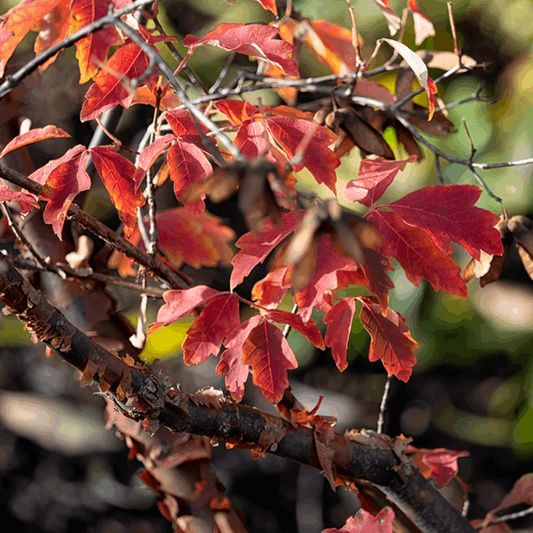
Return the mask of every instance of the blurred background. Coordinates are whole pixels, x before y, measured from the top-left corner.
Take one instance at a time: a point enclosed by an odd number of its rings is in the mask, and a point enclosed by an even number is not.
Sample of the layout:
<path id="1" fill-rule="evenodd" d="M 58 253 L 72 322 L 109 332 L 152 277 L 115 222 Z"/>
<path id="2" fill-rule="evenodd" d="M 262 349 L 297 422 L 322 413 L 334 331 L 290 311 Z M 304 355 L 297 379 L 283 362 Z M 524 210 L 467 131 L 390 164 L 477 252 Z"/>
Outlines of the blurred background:
<path id="1" fill-rule="evenodd" d="M 470 282 L 468 300 L 435 292 L 424 282 L 416 289 L 399 269 L 391 274 L 395 285 L 390 307 L 407 316 L 409 329 L 420 345 L 412 379 L 406 384 L 393 380 L 384 429 L 387 434 L 413 436 L 415 447 L 469 450 L 470 457 L 460 459 L 460 477 L 471 487 L 469 518 L 481 518 L 499 503 L 520 476 L 533 470 L 533 285 L 516 254 L 510 254 L 501 280 L 482 289 L 476 279 Z M 72 370 L 54 357 L 47 359 L 41 346 L 32 345 L 16 318 L 2 317 L 0 336 L 0 502 L 3 517 L 10 517 L 15 528 L 27 532 L 164 532 L 172 530 L 155 506 L 157 497 L 138 480 L 139 463 L 127 460 L 126 446 L 104 427 L 103 400 L 87 389 L 80 389 Z M 472 95 L 482 82 L 486 84 L 482 94 L 498 103 L 472 102 L 450 110 L 449 117 L 457 129 L 447 139 L 427 138 L 441 149 L 460 158 L 470 156 L 470 147 L 461 118 L 465 118 L 476 148 L 476 161 L 497 162 L 533 157 L 533 68 L 533 4 L 527 0 L 453 1 L 459 43 L 466 54 L 489 66 L 439 84 L 439 94 L 447 104 Z M 248 451 L 213 449 L 214 466 L 233 504 L 243 513 L 250 531 L 316 533 L 327 527 L 340 527 L 356 509 L 356 497 L 341 490 L 334 494 L 318 472 L 270 456 L 253 462 Z M 355 319 L 349 346 L 350 367 L 340 375 L 329 353 L 316 351 L 294 331 L 288 337 L 300 364 L 290 376 L 296 396 L 311 409 L 321 395 L 325 396 L 319 414 L 337 414 L 339 431 L 354 427 L 375 429 L 386 376 L 381 363 L 368 363 L 369 336 Z M 53 123 L 72 134 L 76 143 L 89 144 L 95 124 L 79 122 L 79 111 L 89 84 L 80 87 L 73 49 L 68 49 L 47 70 L 31 79 L 32 90 L 21 97 L 24 113 L 36 128 Z M 201 36 L 221 22 L 270 22 L 271 16 L 252 0 L 236 0 L 233 5 L 221 0 L 169 0 L 159 6 L 163 27 L 181 38 L 189 33 Z M 205 385 L 223 387 L 223 380 L 215 374 L 215 358 L 195 368 L 183 367 L 179 349 L 191 321 L 185 320 L 152 335 L 142 356 L 177 379 L 189 393 Z M 482 172 L 482 176 L 495 195 L 501 196 L 511 215 L 533 215 L 532 165 Z M 425 159 L 401 172 L 383 200 L 393 200 L 417 188 L 438 183 L 433 156 L 425 150 Z M 378 38 L 388 36 L 387 24 L 372 0 L 353 1 L 365 58 L 369 56 Z M 418 48 L 453 51 L 446 1 L 419 1 L 419 9 L 432 20 L 437 33 Z M 298 0 L 293 7 L 302 15 L 351 27 L 345 1 Z M 189 63 L 208 87 L 214 82 L 228 54 L 206 46 L 193 54 Z M 151 120 L 150 108 L 135 105 L 124 115 L 116 136 L 135 146 L 135 137 Z M 30 147 L 36 167 L 63 154 L 72 142 L 59 139 Z M 89 211 L 112 225 L 117 223 L 103 187 L 93 190 L 86 204 Z M 476 183 L 467 168 L 441 161 L 445 179 L 451 183 Z M 360 157 L 355 149 L 338 170 L 341 183 L 356 178 Z M 117 293 L 123 311 L 134 322 L 139 301 L 134 293 Z M 300 68 L 301 76 L 328 74 L 328 69 L 304 54 Z M 22 65 L 32 57 L 33 33 L 20 46 L 11 63 Z M 246 95 L 251 103 L 277 104 L 280 98 L 271 90 Z M 298 187 L 325 195 L 329 194 L 302 171 Z M 271 407 L 250 388 L 243 402 L 271 411 Z M 205 269 L 193 278 L 225 280 L 229 271 Z M 499 206 L 484 193 L 477 205 L 500 214 Z M 415 50 L 413 23 L 409 20 L 403 42 Z M 516 530 L 532 531 L 533 523 L 524 519 L 511 523 Z M 396 73 L 383 74 L 376 80 L 392 89 Z M 213 212 L 224 217 L 234 213 L 234 205 L 219 206 Z M 154 321 L 160 301 L 150 303 L 149 320 Z M 405 2 L 391 0 L 391 5 L 400 15 Z M 457 263 L 465 266 L 469 258 L 456 250 Z M 243 55 L 232 70 L 251 64 Z M 2 14 L 15 4 L 1 0 Z M 389 57 L 384 49 L 374 65 Z M 361 294 L 352 288 L 343 295 Z"/>

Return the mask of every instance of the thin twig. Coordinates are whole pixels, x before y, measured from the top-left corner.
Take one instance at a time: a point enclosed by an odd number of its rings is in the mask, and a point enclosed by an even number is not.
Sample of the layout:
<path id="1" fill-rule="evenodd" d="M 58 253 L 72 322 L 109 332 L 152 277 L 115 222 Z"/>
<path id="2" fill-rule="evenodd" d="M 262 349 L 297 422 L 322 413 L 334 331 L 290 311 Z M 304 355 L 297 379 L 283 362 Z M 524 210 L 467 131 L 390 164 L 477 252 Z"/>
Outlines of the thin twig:
<path id="1" fill-rule="evenodd" d="M 236 52 L 232 51 L 228 57 L 224 66 L 220 72 L 215 83 L 211 87 L 208 92 L 210 94 L 216 93 L 222 84 L 228 73 L 236 57 Z"/>
<path id="2" fill-rule="evenodd" d="M 515 519 L 522 518 L 528 515 L 533 514 L 533 505 L 525 510 L 509 514 L 491 519 L 487 524 L 483 524 L 483 523 L 472 526 L 477 530 L 487 526 L 509 521 Z"/>
<path id="3" fill-rule="evenodd" d="M 202 93 L 208 94 L 209 92 L 203 83 L 188 64 L 185 64 L 183 69 L 188 76 L 192 84 L 196 86 Z M 173 42 L 164 41 L 165 45 L 173 57 L 179 64 L 183 61 L 183 57 L 176 47 Z M 157 13 L 153 13 L 152 19 L 155 25 L 155 29 L 158 30 L 161 35 L 166 35 L 166 34 L 158 18 Z"/>
<path id="4" fill-rule="evenodd" d="M 379 414 L 377 426 L 377 432 L 378 434 L 382 433 L 383 428 L 386 405 L 389 393 L 392 376 L 390 374 L 387 378 L 385 385 L 384 390 L 381 401 Z"/>
<path id="5" fill-rule="evenodd" d="M 454 43 L 454 51 L 455 55 L 457 55 L 460 66 L 461 64 L 462 52 L 458 45 L 458 42 L 456 30 L 455 23 L 453 15 L 453 6 L 452 2 L 448 2 L 447 4 L 451 30 Z"/>
<path id="6" fill-rule="evenodd" d="M 72 268 L 66 265 L 60 266 L 46 263 L 42 265 L 33 262 L 20 257 L 15 257 L 13 260 L 16 266 L 26 270 L 42 270 L 55 272 L 56 268 L 60 269 L 67 277 L 85 280 L 93 280 L 108 285 L 112 285 L 141 293 L 153 298 L 162 298 L 166 290 L 155 287 L 143 287 L 141 284 L 118 277 L 92 271 L 92 268 Z"/>

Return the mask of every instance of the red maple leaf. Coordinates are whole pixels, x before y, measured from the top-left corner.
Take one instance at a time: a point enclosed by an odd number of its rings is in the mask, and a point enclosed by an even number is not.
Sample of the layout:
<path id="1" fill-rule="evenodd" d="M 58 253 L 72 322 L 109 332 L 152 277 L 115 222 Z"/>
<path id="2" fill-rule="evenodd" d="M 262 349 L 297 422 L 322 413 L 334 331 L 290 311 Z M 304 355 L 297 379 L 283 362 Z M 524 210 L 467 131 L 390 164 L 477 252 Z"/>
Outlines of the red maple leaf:
<path id="1" fill-rule="evenodd" d="M 213 169 L 206 156 L 202 150 L 194 143 L 184 141 L 177 139 L 168 152 L 168 160 L 170 171 L 170 177 L 174 184 L 174 191 L 177 199 L 180 200 L 182 193 L 186 191 L 191 185 L 204 179 L 213 173 Z M 200 214 L 206 209 L 203 200 L 206 194 L 202 194 L 202 200 L 188 204 L 184 207 L 196 214 Z"/>
<path id="2" fill-rule="evenodd" d="M 88 155 L 87 151 L 78 156 L 80 150 L 76 151 L 78 149 L 85 150 L 80 146 L 70 150 L 61 158 L 63 162 L 55 167 L 48 175 L 40 196 L 48 202 L 43 215 L 44 223 L 51 224 L 54 231 L 60 240 L 62 240 L 62 231 L 68 210 L 75 196 L 81 191 L 90 189 L 91 185 L 91 180 L 85 169 Z M 71 153 L 71 158 L 66 159 L 67 154 Z"/>
<path id="3" fill-rule="evenodd" d="M 322 350 L 325 349 L 324 341 L 320 332 L 315 325 L 317 323 L 313 320 L 311 320 L 305 325 L 300 315 L 280 310 L 270 309 L 263 313 L 266 318 L 275 322 L 280 323 L 287 324 L 307 338 L 313 345 Z"/>
<path id="4" fill-rule="evenodd" d="M 225 384 L 233 399 L 237 401 L 241 401 L 244 394 L 244 386 L 250 371 L 249 365 L 242 362 L 243 356 L 243 345 L 253 329 L 258 326 L 263 317 L 256 315 L 241 324 L 227 335 L 224 341 L 224 345 L 227 349 L 221 354 L 220 361 L 216 369 L 217 374 L 225 376 Z"/>
<path id="5" fill-rule="evenodd" d="M 388 507 L 384 507 L 376 516 L 374 516 L 362 509 L 358 511 L 356 515 L 348 518 L 344 526 L 340 529 L 330 528 L 326 529 L 321 533 L 394 533 L 393 527 L 394 511 Z"/>
<path id="6" fill-rule="evenodd" d="M 449 250 L 450 240 L 464 247 L 475 259 L 479 260 L 481 250 L 492 255 L 502 255 L 503 249 L 499 232 L 494 226 L 500 220 L 498 216 L 488 211 L 474 206 L 481 193 L 481 188 L 471 185 L 439 185 L 420 189 L 386 206 L 393 210 L 403 221 L 424 231 L 445 254 Z"/>
<path id="7" fill-rule="evenodd" d="M 146 174 L 164 150 L 175 140 L 175 136 L 171 134 L 168 134 L 161 137 L 148 146 L 139 154 L 138 161 L 139 166 L 135 173 L 135 179 L 136 187 L 139 187 Z"/>
<path id="8" fill-rule="evenodd" d="M 300 220 L 301 216 L 298 212 L 287 213 L 281 214 L 281 224 L 278 229 L 270 219 L 265 220 L 262 230 L 256 234 L 252 232 L 246 233 L 236 242 L 236 246 L 241 249 L 235 256 L 231 262 L 234 267 L 230 280 L 230 289 L 232 290 L 242 282 L 246 276 L 248 276 L 255 266 L 263 262 L 271 251 L 290 233 L 296 228 Z"/>
<path id="9" fill-rule="evenodd" d="M 61 41 L 67 36 L 71 21 L 70 18 L 70 8 L 71 0 L 60 0 L 60 2 L 37 23 L 32 29 L 39 32 L 34 45 L 34 51 L 37 56 Z M 50 64 L 54 62 L 58 54 L 55 54 L 40 66 L 39 70 L 44 71 Z"/>
<path id="10" fill-rule="evenodd" d="M 355 53 L 353 43 L 353 39 L 351 30 L 333 23 L 323 20 L 310 21 L 311 30 L 305 34 L 305 42 L 315 57 L 321 62 L 327 64 L 333 73 L 339 75 L 343 75 L 355 71 Z"/>
<path id="11" fill-rule="evenodd" d="M 232 125 L 239 125 L 251 119 L 256 114 L 260 112 L 258 108 L 245 101 L 237 100 L 228 100 L 226 99 L 215 102 L 215 107 L 228 118 Z"/>
<path id="12" fill-rule="evenodd" d="M 80 115 L 80 120 L 83 122 L 94 119 L 107 110 L 119 104 L 128 110 L 133 99 L 134 91 L 129 85 L 129 81 L 140 77 L 147 70 L 149 63 L 148 58 L 138 45 L 130 42 L 119 48 L 108 61 L 103 69 L 94 76 L 94 83 L 87 91 Z M 145 81 L 156 80 L 155 75 Z"/>
<path id="13" fill-rule="evenodd" d="M 271 63 L 285 71 L 287 75 L 299 76 L 297 65 L 290 57 L 294 49 L 289 43 L 275 38 L 279 34 L 279 29 L 275 27 L 255 24 L 250 25 L 223 23 L 200 39 L 190 35 L 185 37 L 183 45 L 189 48 L 186 56 L 178 68 L 180 70 L 196 47 L 204 45 L 211 45 L 229 51 L 234 51 Z"/>
<path id="14" fill-rule="evenodd" d="M 187 137 L 187 138 L 192 137 L 198 138 L 201 143 L 201 137 L 199 127 L 205 134 L 209 130 L 202 124 L 196 121 L 193 118 L 189 111 L 184 109 L 175 109 L 165 112 L 165 117 L 173 132 L 178 138 Z"/>
<path id="15" fill-rule="evenodd" d="M 77 50 L 76 54 L 80 70 L 80 84 L 83 84 L 94 76 L 98 70 L 106 61 L 108 53 L 111 47 L 121 42 L 121 38 L 114 26 L 108 26 L 81 39 L 76 42 L 76 46 Z M 112 3 L 111 0 L 73 0 L 70 7 L 71 17 L 71 21 L 69 30 L 69 34 L 73 34 L 88 25 L 108 14 L 109 7 Z"/>
<path id="16" fill-rule="evenodd" d="M 239 326 L 240 322 L 239 317 L 239 299 L 234 295 L 231 294 L 222 296 L 211 301 L 206 305 L 200 314 L 187 331 L 187 337 L 182 345 L 184 361 L 186 365 L 194 365 L 202 363 L 211 355 L 218 355 L 224 338 L 235 328 Z"/>
<path id="17" fill-rule="evenodd" d="M 402 381 L 407 382 L 412 374 L 412 368 L 417 362 L 413 351 L 421 346 L 412 338 L 408 329 L 405 325 L 403 317 L 390 308 L 385 318 L 381 312 L 381 307 L 365 297 L 357 298 L 363 305 L 360 316 L 360 321 L 372 338 L 369 351 L 369 361 L 374 362 L 380 358 L 389 375 L 394 375 Z"/>
<path id="18" fill-rule="evenodd" d="M 61 0 L 25 0 L 15 6 L 2 16 L 3 21 L 0 27 L 0 79 L 4 75 L 6 63 L 12 55 L 18 45 L 32 28 L 33 28 L 50 12 L 51 12 Z"/>
<path id="19" fill-rule="evenodd" d="M 272 148 L 270 141 L 270 136 L 268 130 L 262 122 L 249 120 L 240 125 L 234 141 L 235 146 L 239 149 L 244 156 L 248 158 L 253 158 L 268 153 Z"/>
<path id="20" fill-rule="evenodd" d="M 440 489 L 448 485 L 453 477 L 457 476 L 458 470 L 457 460 L 461 457 L 466 457 L 470 455 L 467 451 L 456 451 L 440 448 L 432 450 L 424 449 L 419 449 L 409 445 L 407 451 L 408 454 L 413 454 L 411 458 L 417 466 L 426 479 L 433 477 Z"/>
<path id="21" fill-rule="evenodd" d="M 134 164 L 119 154 L 105 146 L 90 148 L 90 153 L 95 166 L 109 194 L 113 204 L 117 210 L 120 218 L 124 223 L 124 234 L 127 238 L 131 235 L 137 224 L 137 209 L 145 204 L 145 198 L 134 180 L 135 168 Z"/>
<path id="22" fill-rule="evenodd" d="M 283 267 L 274 270 L 268 273 L 267 276 L 255 284 L 252 290 L 252 300 L 262 307 L 273 309 L 278 307 L 281 303 L 290 286 L 290 281 L 286 275 L 289 267 Z"/>
<path id="23" fill-rule="evenodd" d="M 333 244 L 329 235 L 323 234 L 318 240 L 316 265 L 310 281 L 307 286 L 295 293 L 295 303 L 299 306 L 300 314 L 305 324 L 310 319 L 312 312 L 315 307 L 325 312 L 329 311 L 333 305 L 332 302 L 332 293 L 338 286 L 337 271 L 357 270 L 358 267 L 354 260 L 339 253 Z"/>
<path id="24" fill-rule="evenodd" d="M 47 164 L 33 172 L 29 177 L 31 179 L 42 185 L 45 184 L 50 174 L 59 166 L 63 163 L 68 161 L 72 159 L 78 155 L 85 150 L 85 146 L 81 145 L 78 145 L 73 148 L 69 149 L 61 158 L 54 160 L 48 162 Z"/>
<path id="25" fill-rule="evenodd" d="M 156 328 L 152 328 L 152 332 L 160 326 L 167 326 L 182 318 L 191 314 L 195 308 L 200 307 L 214 298 L 222 296 L 222 293 L 204 285 L 200 285 L 186 290 L 172 290 L 165 292 L 163 296 L 165 303 L 159 310 L 157 316 Z"/>
<path id="26" fill-rule="evenodd" d="M 366 158 L 360 161 L 358 175 L 358 179 L 352 180 L 346 185 L 344 193 L 345 198 L 350 201 L 356 201 L 367 207 L 372 207 L 375 203 L 384 193 L 393 181 L 399 171 L 404 169 L 407 163 L 417 160 L 415 156 L 411 156 L 409 159 L 400 161 L 393 161 L 380 158 L 376 159 L 370 159 Z"/>
<path id="27" fill-rule="evenodd" d="M 322 320 L 328 327 L 325 337 L 325 345 L 331 348 L 332 356 L 338 368 L 341 372 L 347 368 L 348 364 L 346 359 L 348 343 L 356 307 L 356 298 L 344 298 L 328 311 Z"/>
<path id="28" fill-rule="evenodd" d="M 280 116 L 265 118 L 265 120 L 272 134 L 283 148 L 291 160 L 302 146 L 302 141 L 309 135 L 313 135 L 304 151 L 302 165 L 295 165 L 295 172 L 303 167 L 307 168 L 319 184 L 323 183 L 336 194 L 336 175 L 335 170 L 340 164 L 340 159 L 329 147 L 338 137 L 327 128 L 306 120 Z"/>
<path id="29" fill-rule="evenodd" d="M 158 247 L 170 263 L 178 269 L 185 262 L 195 268 L 207 266 L 229 265 L 234 253 L 230 243 L 234 236 L 234 232 L 228 227 L 221 224 L 221 219 L 207 213 L 201 216 L 192 214 L 182 207 L 178 207 L 161 212 L 156 215 L 159 235 Z M 113 259 L 112 264 L 117 268 L 122 276 L 135 275 L 135 271 L 132 268 L 132 260 L 118 253 Z M 133 245 L 138 245 L 144 248 L 139 230 L 137 227 L 129 239 Z"/>
<path id="30" fill-rule="evenodd" d="M 0 154 L 0 158 L 4 157 L 9 152 L 36 142 L 48 139 L 55 138 L 70 137 L 70 135 L 62 129 L 52 125 L 41 128 L 33 129 L 12 139 L 3 149 Z"/>
<path id="31" fill-rule="evenodd" d="M 420 46 L 426 38 L 435 36 L 435 30 L 433 25 L 429 18 L 420 12 L 417 4 L 417 0 L 408 0 L 408 9 L 413 15 L 415 35 L 415 42 L 416 46 Z"/>
<path id="32" fill-rule="evenodd" d="M 288 343 L 281 330 L 269 322 L 265 320 L 252 330 L 243 345 L 243 355 L 242 362 L 252 366 L 254 384 L 260 387 L 264 397 L 271 403 L 277 403 L 281 400 L 284 390 L 289 384 L 286 370 L 296 369 L 298 364 Z"/>
<path id="33" fill-rule="evenodd" d="M 34 208 L 39 206 L 38 200 L 39 201 L 38 197 L 28 192 L 22 190 L 16 191 L 17 190 L 12 190 L 6 185 L 0 185 L 0 201 L 8 201 L 14 200 L 19 202 L 21 206 L 21 214 L 24 215 L 26 214 Z"/>
<path id="34" fill-rule="evenodd" d="M 461 270 L 448 255 L 441 251 L 423 231 L 416 227 L 408 225 L 394 212 L 375 211 L 370 214 L 370 220 L 383 238 L 382 253 L 387 257 L 394 257 L 400 264 L 404 270 L 407 277 L 414 285 L 418 286 L 422 277 L 428 280 L 436 291 L 440 289 L 449 294 L 455 294 L 463 297 L 467 296 L 467 288 L 461 276 Z"/>

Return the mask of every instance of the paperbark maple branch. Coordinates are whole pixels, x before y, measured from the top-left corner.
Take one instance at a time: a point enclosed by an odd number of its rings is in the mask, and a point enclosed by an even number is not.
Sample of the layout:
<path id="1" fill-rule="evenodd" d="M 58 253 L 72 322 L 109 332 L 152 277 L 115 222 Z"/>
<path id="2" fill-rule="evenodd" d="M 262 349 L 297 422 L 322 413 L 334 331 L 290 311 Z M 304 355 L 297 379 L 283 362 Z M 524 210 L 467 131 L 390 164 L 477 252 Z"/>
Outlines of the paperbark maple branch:
<path id="1" fill-rule="evenodd" d="M 180 289 L 189 288 L 193 282 L 186 275 L 169 267 L 157 256 L 151 256 L 136 246 L 132 244 L 102 223 L 82 210 L 78 205 L 72 203 L 68 211 L 67 215 L 89 231 L 114 248 L 145 267 L 170 284 L 173 288 Z M 21 187 L 38 196 L 42 193 L 43 186 L 27 177 L 0 164 L 0 177 L 12 183 Z"/>
<path id="2" fill-rule="evenodd" d="M 199 396 L 189 396 L 178 389 L 170 388 L 168 381 L 151 373 L 147 367 L 136 364 L 131 365 L 101 347 L 72 325 L 59 311 L 49 304 L 9 262 L 7 258 L 0 258 L 0 299 L 26 326 L 35 338 L 48 345 L 63 359 L 84 373 L 82 384 L 94 380 L 102 391 L 135 420 L 145 420 L 145 425 L 152 427 L 159 422 L 173 431 L 191 433 L 230 443 L 237 447 L 266 452 L 322 470 L 316 447 L 313 428 L 294 425 L 277 417 L 240 404 L 222 396 L 214 404 L 203 405 Z M 410 531 L 426 533 L 470 533 L 474 531 L 466 519 L 461 516 L 451 506 L 421 474 L 405 456 L 400 460 L 392 449 L 373 437 L 371 432 L 361 432 L 357 443 L 342 435 L 335 434 L 328 446 L 333 453 L 333 464 L 340 482 L 353 483 L 364 496 L 381 505 L 385 501 L 396 508 L 398 517 Z"/>

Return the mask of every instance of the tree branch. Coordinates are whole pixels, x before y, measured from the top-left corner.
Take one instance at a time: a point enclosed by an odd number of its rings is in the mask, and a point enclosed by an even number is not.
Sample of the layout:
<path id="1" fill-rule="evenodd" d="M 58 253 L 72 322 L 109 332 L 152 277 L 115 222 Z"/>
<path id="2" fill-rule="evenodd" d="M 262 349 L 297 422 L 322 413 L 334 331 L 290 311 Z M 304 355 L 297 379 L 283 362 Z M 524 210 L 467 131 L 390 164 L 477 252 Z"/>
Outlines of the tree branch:
<path id="1" fill-rule="evenodd" d="M 155 430 L 160 422 L 172 431 L 186 432 L 228 442 L 237 447 L 270 453 L 307 465 L 322 469 L 315 442 L 314 428 L 294 425 L 277 417 L 234 402 L 221 394 L 212 400 L 199 394 L 190 396 L 178 389 L 170 387 L 168 380 L 152 374 L 146 366 L 120 359 L 98 345 L 69 322 L 34 289 L 9 262 L 7 258 L 0 258 L 0 298 L 6 305 L 26 326 L 35 338 L 45 343 L 67 362 L 83 372 L 82 385 L 97 382 L 101 392 L 112 399 L 118 407 L 135 420 L 144 420 L 144 427 Z M 329 444 L 338 481 L 349 486 L 352 482 L 365 497 L 381 504 L 380 497 L 395 506 L 400 519 L 408 525 L 408 530 L 426 533 L 473 533 L 472 528 L 416 469 L 408 458 L 392 451 L 392 445 L 387 449 L 386 440 L 377 440 L 372 432 L 361 432 L 357 442 L 336 433 Z"/>

